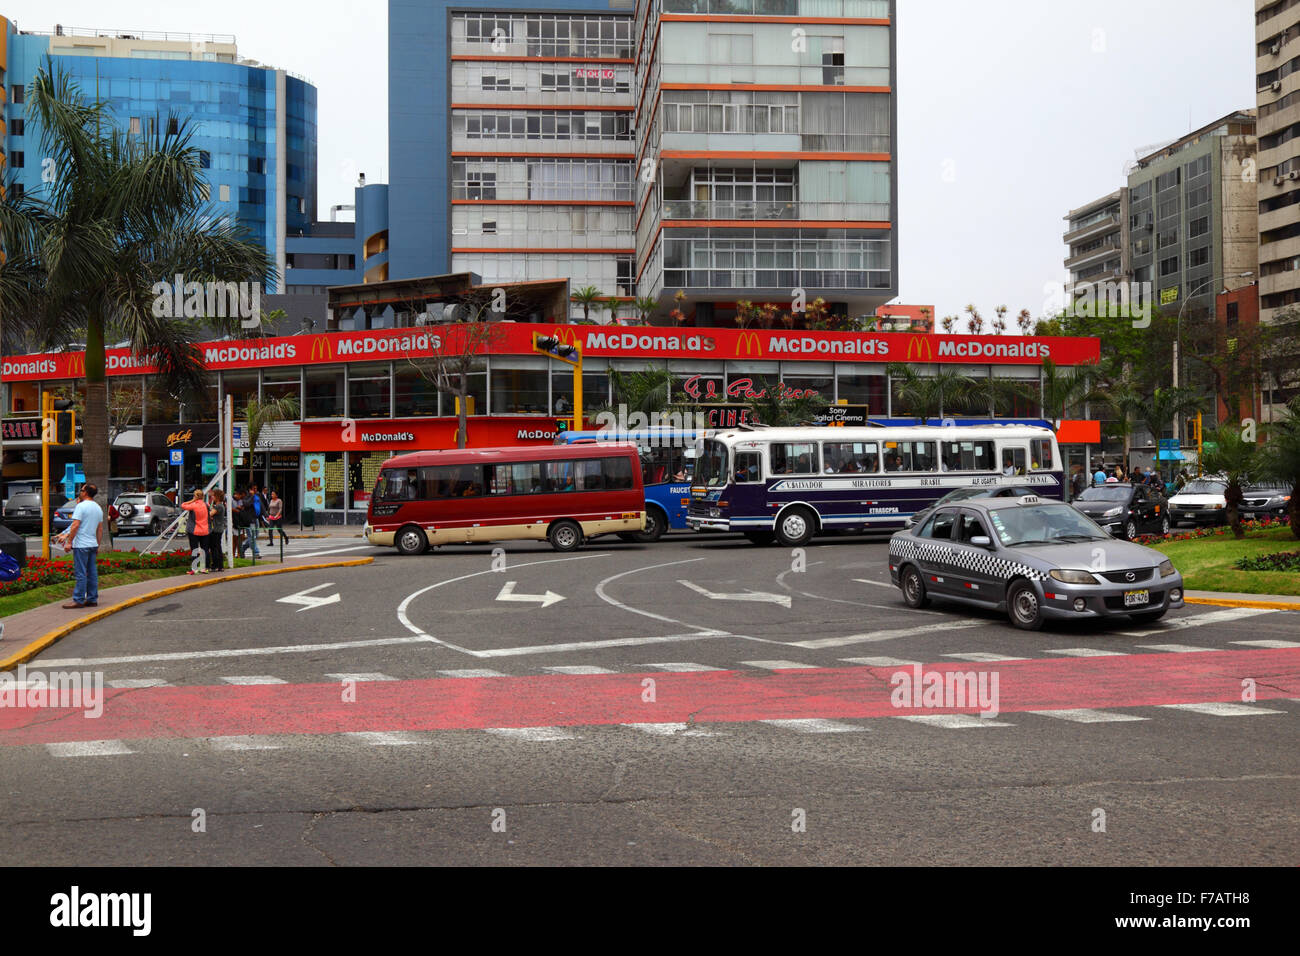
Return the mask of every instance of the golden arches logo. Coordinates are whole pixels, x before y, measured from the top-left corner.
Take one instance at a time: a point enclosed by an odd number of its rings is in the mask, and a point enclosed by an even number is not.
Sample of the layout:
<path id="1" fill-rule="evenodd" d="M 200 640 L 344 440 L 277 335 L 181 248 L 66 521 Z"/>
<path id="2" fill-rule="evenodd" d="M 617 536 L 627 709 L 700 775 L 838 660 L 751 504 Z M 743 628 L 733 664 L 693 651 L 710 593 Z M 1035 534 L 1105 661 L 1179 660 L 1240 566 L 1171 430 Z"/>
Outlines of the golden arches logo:
<path id="1" fill-rule="evenodd" d="M 332 341 L 324 335 L 317 336 L 313 339 L 310 351 L 310 361 L 328 361 L 333 359 L 334 355 L 334 351 Z"/>
<path id="2" fill-rule="evenodd" d="M 933 360 L 933 350 L 931 341 L 928 337 L 920 335 L 913 335 L 909 340 L 907 352 L 907 360 L 911 361 L 915 360 L 928 361 Z"/>
<path id="3" fill-rule="evenodd" d="M 742 357 L 742 349 L 744 356 L 756 355 L 761 357 L 763 354 L 763 348 L 757 333 L 752 332 L 743 332 L 738 336 L 735 353 L 736 357 Z"/>
<path id="4" fill-rule="evenodd" d="M 552 333 L 556 339 L 558 344 L 565 345 L 579 346 L 580 345 L 578 332 L 572 327 L 556 326 Z"/>
<path id="5" fill-rule="evenodd" d="M 84 377 L 86 373 L 85 353 L 71 353 L 68 358 L 68 372 L 71 377 Z"/>

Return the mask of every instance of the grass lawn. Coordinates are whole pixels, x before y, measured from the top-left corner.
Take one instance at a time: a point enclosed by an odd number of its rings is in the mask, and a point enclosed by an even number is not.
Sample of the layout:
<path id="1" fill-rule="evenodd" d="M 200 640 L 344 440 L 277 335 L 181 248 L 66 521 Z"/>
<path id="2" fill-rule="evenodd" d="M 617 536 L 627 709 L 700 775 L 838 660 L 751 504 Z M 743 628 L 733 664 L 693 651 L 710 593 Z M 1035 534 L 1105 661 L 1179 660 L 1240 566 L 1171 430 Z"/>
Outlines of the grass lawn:
<path id="1" fill-rule="evenodd" d="M 0 596 L 0 619 L 47 604 L 66 601 L 71 598 L 75 587 L 75 583 L 70 581 L 37 588 L 7 596 Z M 185 576 L 187 568 L 183 567 L 135 570 L 109 574 L 100 574 L 98 582 L 100 591 L 116 586 L 176 576 Z M 245 559 L 236 559 L 236 568 L 251 567 L 252 561 Z"/>
<path id="2" fill-rule="evenodd" d="M 1236 592 L 1265 594 L 1300 595 L 1300 574 L 1283 571 L 1240 571 L 1233 566 L 1242 557 L 1300 550 L 1300 539 L 1295 538 L 1288 526 L 1261 531 L 1249 532 L 1241 539 L 1235 539 L 1230 532 L 1222 536 L 1158 544 L 1153 546 L 1168 556 L 1183 576 L 1185 587 L 1192 590 Z"/>

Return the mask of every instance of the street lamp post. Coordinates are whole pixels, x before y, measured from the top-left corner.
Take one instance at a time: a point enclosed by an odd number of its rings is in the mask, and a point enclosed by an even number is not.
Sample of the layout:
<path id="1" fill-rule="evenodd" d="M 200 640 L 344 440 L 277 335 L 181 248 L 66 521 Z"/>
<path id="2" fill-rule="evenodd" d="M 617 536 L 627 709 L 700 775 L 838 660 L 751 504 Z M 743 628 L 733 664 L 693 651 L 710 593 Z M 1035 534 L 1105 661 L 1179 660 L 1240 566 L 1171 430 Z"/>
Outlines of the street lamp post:
<path id="1" fill-rule="evenodd" d="M 1206 280 L 1199 284 L 1185 297 L 1177 315 L 1176 322 L 1175 338 L 1173 343 L 1172 384 L 1175 389 L 1180 386 L 1182 354 L 1181 347 L 1181 320 L 1188 304 L 1204 288 L 1218 281 L 1230 278 L 1249 278 L 1255 275 L 1253 271 L 1247 271 L 1241 273 L 1216 276 Z M 1177 415 L 1173 424 L 1174 438 L 1179 440 L 1181 445 L 1181 430 Z"/>

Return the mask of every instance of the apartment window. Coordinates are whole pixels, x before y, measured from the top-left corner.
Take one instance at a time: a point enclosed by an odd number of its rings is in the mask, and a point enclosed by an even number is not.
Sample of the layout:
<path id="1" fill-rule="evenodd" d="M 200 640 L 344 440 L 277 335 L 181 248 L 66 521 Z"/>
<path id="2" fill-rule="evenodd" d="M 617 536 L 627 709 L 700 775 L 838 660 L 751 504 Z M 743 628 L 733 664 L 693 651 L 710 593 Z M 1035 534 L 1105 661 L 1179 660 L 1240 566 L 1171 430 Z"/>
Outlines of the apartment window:
<path id="1" fill-rule="evenodd" d="M 1151 240 L 1148 238 L 1141 238 L 1136 240 L 1132 244 L 1132 250 L 1134 255 L 1144 255 L 1150 253 L 1151 249 Z"/>
<path id="2" fill-rule="evenodd" d="M 25 165 L 25 156 L 23 151 L 14 151 L 9 154 L 9 165 L 13 168 L 23 168 Z"/>
<path id="3" fill-rule="evenodd" d="M 1188 234 L 1189 238 L 1196 238 L 1209 232 L 1209 217 L 1200 217 L 1191 221 L 1188 228 Z"/>
<path id="4" fill-rule="evenodd" d="M 482 234 L 497 234 L 497 224 L 496 220 L 484 220 L 482 224 Z"/>
<path id="5" fill-rule="evenodd" d="M 1211 195 L 1210 187 L 1207 185 L 1189 191 L 1187 195 L 1187 203 L 1189 210 L 1209 202 Z"/>
<path id="6" fill-rule="evenodd" d="M 1190 250 L 1187 255 L 1187 263 L 1189 269 L 1208 264 L 1210 251 L 1208 247 L 1204 247 L 1198 249 Z"/>
<path id="7" fill-rule="evenodd" d="M 473 200 L 487 200 L 496 199 L 496 174 L 491 172 L 467 172 L 465 183 L 465 198 Z"/>
<path id="8" fill-rule="evenodd" d="M 129 133 L 135 135 L 140 135 L 142 128 L 141 119 L 140 117 L 132 116 L 129 120 Z"/>
<path id="9" fill-rule="evenodd" d="M 633 291 L 633 257 L 622 256 L 617 259 L 617 279 L 618 295 L 631 295 Z"/>
<path id="10" fill-rule="evenodd" d="M 21 118 L 17 118 L 9 121 L 9 131 L 11 135 L 16 136 L 24 135 L 25 131 L 25 120 Z"/>
<path id="11" fill-rule="evenodd" d="M 10 101 L 14 104 L 23 104 L 25 101 L 25 87 L 22 85 L 13 85 L 10 89 Z"/>
<path id="12" fill-rule="evenodd" d="M 1160 265 L 1160 273 L 1161 277 L 1169 276 L 1178 272 L 1178 259 L 1176 256 L 1161 260 Z"/>
<path id="13" fill-rule="evenodd" d="M 12 196 L 15 200 L 23 197 L 25 193 L 25 186 L 20 182 L 13 182 L 10 187 Z"/>
<path id="14" fill-rule="evenodd" d="M 247 168 L 248 172 L 256 174 L 265 174 L 265 158 L 249 156 L 247 162 Z"/>
<path id="15" fill-rule="evenodd" d="M 1137 202 L 1145 199 L 1149 199 L 1151 195 L 1151 182 L 1147 181 L 1134 187 L 1129 190 L 1129 194 L 1130 202 Z"/>
<path id="16" fill-rule="evenodd" d="M 1226 312 L 1225 316 L 1227 325 L 1230 330 L 1236 327 L 1239 321 L 1238 306 L 1238 302 L 1230 302 L 1226 304 Z"/>
<path id="17" fill-rule="evenodd" d="M 1176 186 L 1179 182 L 1179 170 L 1174 170 L 1156 177 L 1156 193 L 1163 192 Z"/>
<path id="18" fill-rule="evenodd" d="M 1185 165 L 1184 170 L 1185 178 L 1189 180 L 1209 172 L 1210 166 L 1210 155 L 1205 155 Z"/>
<path id="19" fill-rule="evenodd" d="M 204 150 L 199 150 L 199 166 L 204 169 L 211 168 L 211 152 Z"/>
<path id="20" fill-rule="evenodd" d="M 1179 213 L 1179 202 L 1176 196 L 1175 198 L 1159 203 L 1157 210 L 1157 219 L 1164 220 L 1177 217 Z"/>
<path id="21" fill-rule="evenodd" d="M 1157 248 L 1163 249 L 1171 245 L 1177 244 L 1178 240 L 1178 235 L 1175 230 L 1170 232 L 1163 232 L 1158 235 L 1157 240 Z"/>
<path id="22" fill-rule="evenodd" d="M 222 184 L 218 186 L 218 194 L 220 202 L 229 202 L 231 194 L 230 191 L 230 186 L 226 184 Z"/>

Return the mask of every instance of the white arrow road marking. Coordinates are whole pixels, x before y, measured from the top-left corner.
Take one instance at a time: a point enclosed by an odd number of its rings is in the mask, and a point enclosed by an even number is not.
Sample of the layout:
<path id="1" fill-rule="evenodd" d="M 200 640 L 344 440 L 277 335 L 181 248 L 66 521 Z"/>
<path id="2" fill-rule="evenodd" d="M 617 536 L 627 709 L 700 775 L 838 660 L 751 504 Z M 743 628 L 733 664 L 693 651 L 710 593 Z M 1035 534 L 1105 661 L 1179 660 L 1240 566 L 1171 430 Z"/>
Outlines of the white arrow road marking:
<path id="1" fill-rule="evenodd" d="M 714 600 L 723 600 L 763 602 L 778 604 L 788 609 L 791 607 L 791 599 L 789 595 L 779 595 L 765 592 L 727 593 L 718 593 L 712 592 L 690 581 L 679 579 L 678 583 L 683 585 L 696 592 Z"/>
<path id="2" fill-rule="evenodd" d="M 868 579 L 855 579 L 853 581 L 866 584 L 894 589 L 895 585 L 888 581 L 879 581 Z"/>
<path id="3" fill-rule="evenodd" d="M 341 603 L 341 595 L 337 592 L 327 597 L 321 596 L 312 596 L 312 593 L 333 586 L 332 583 L 324 583 L 289 596 L 277 599 L 277 603 L 296 604 L 304 605 L 298 611 L 316 608 L 335 603 Z"/>
<path id="4" fill-rule="evenodd" d="M 514 588 L 518 582 L 508 580 L 503 586 L 495 600 L 500 601 L 529 602 L 540 603 L 541 608 L 545 608 L 565 599 L 565 597 L 549 590 L 542 595 L 514 594 Z"/>

